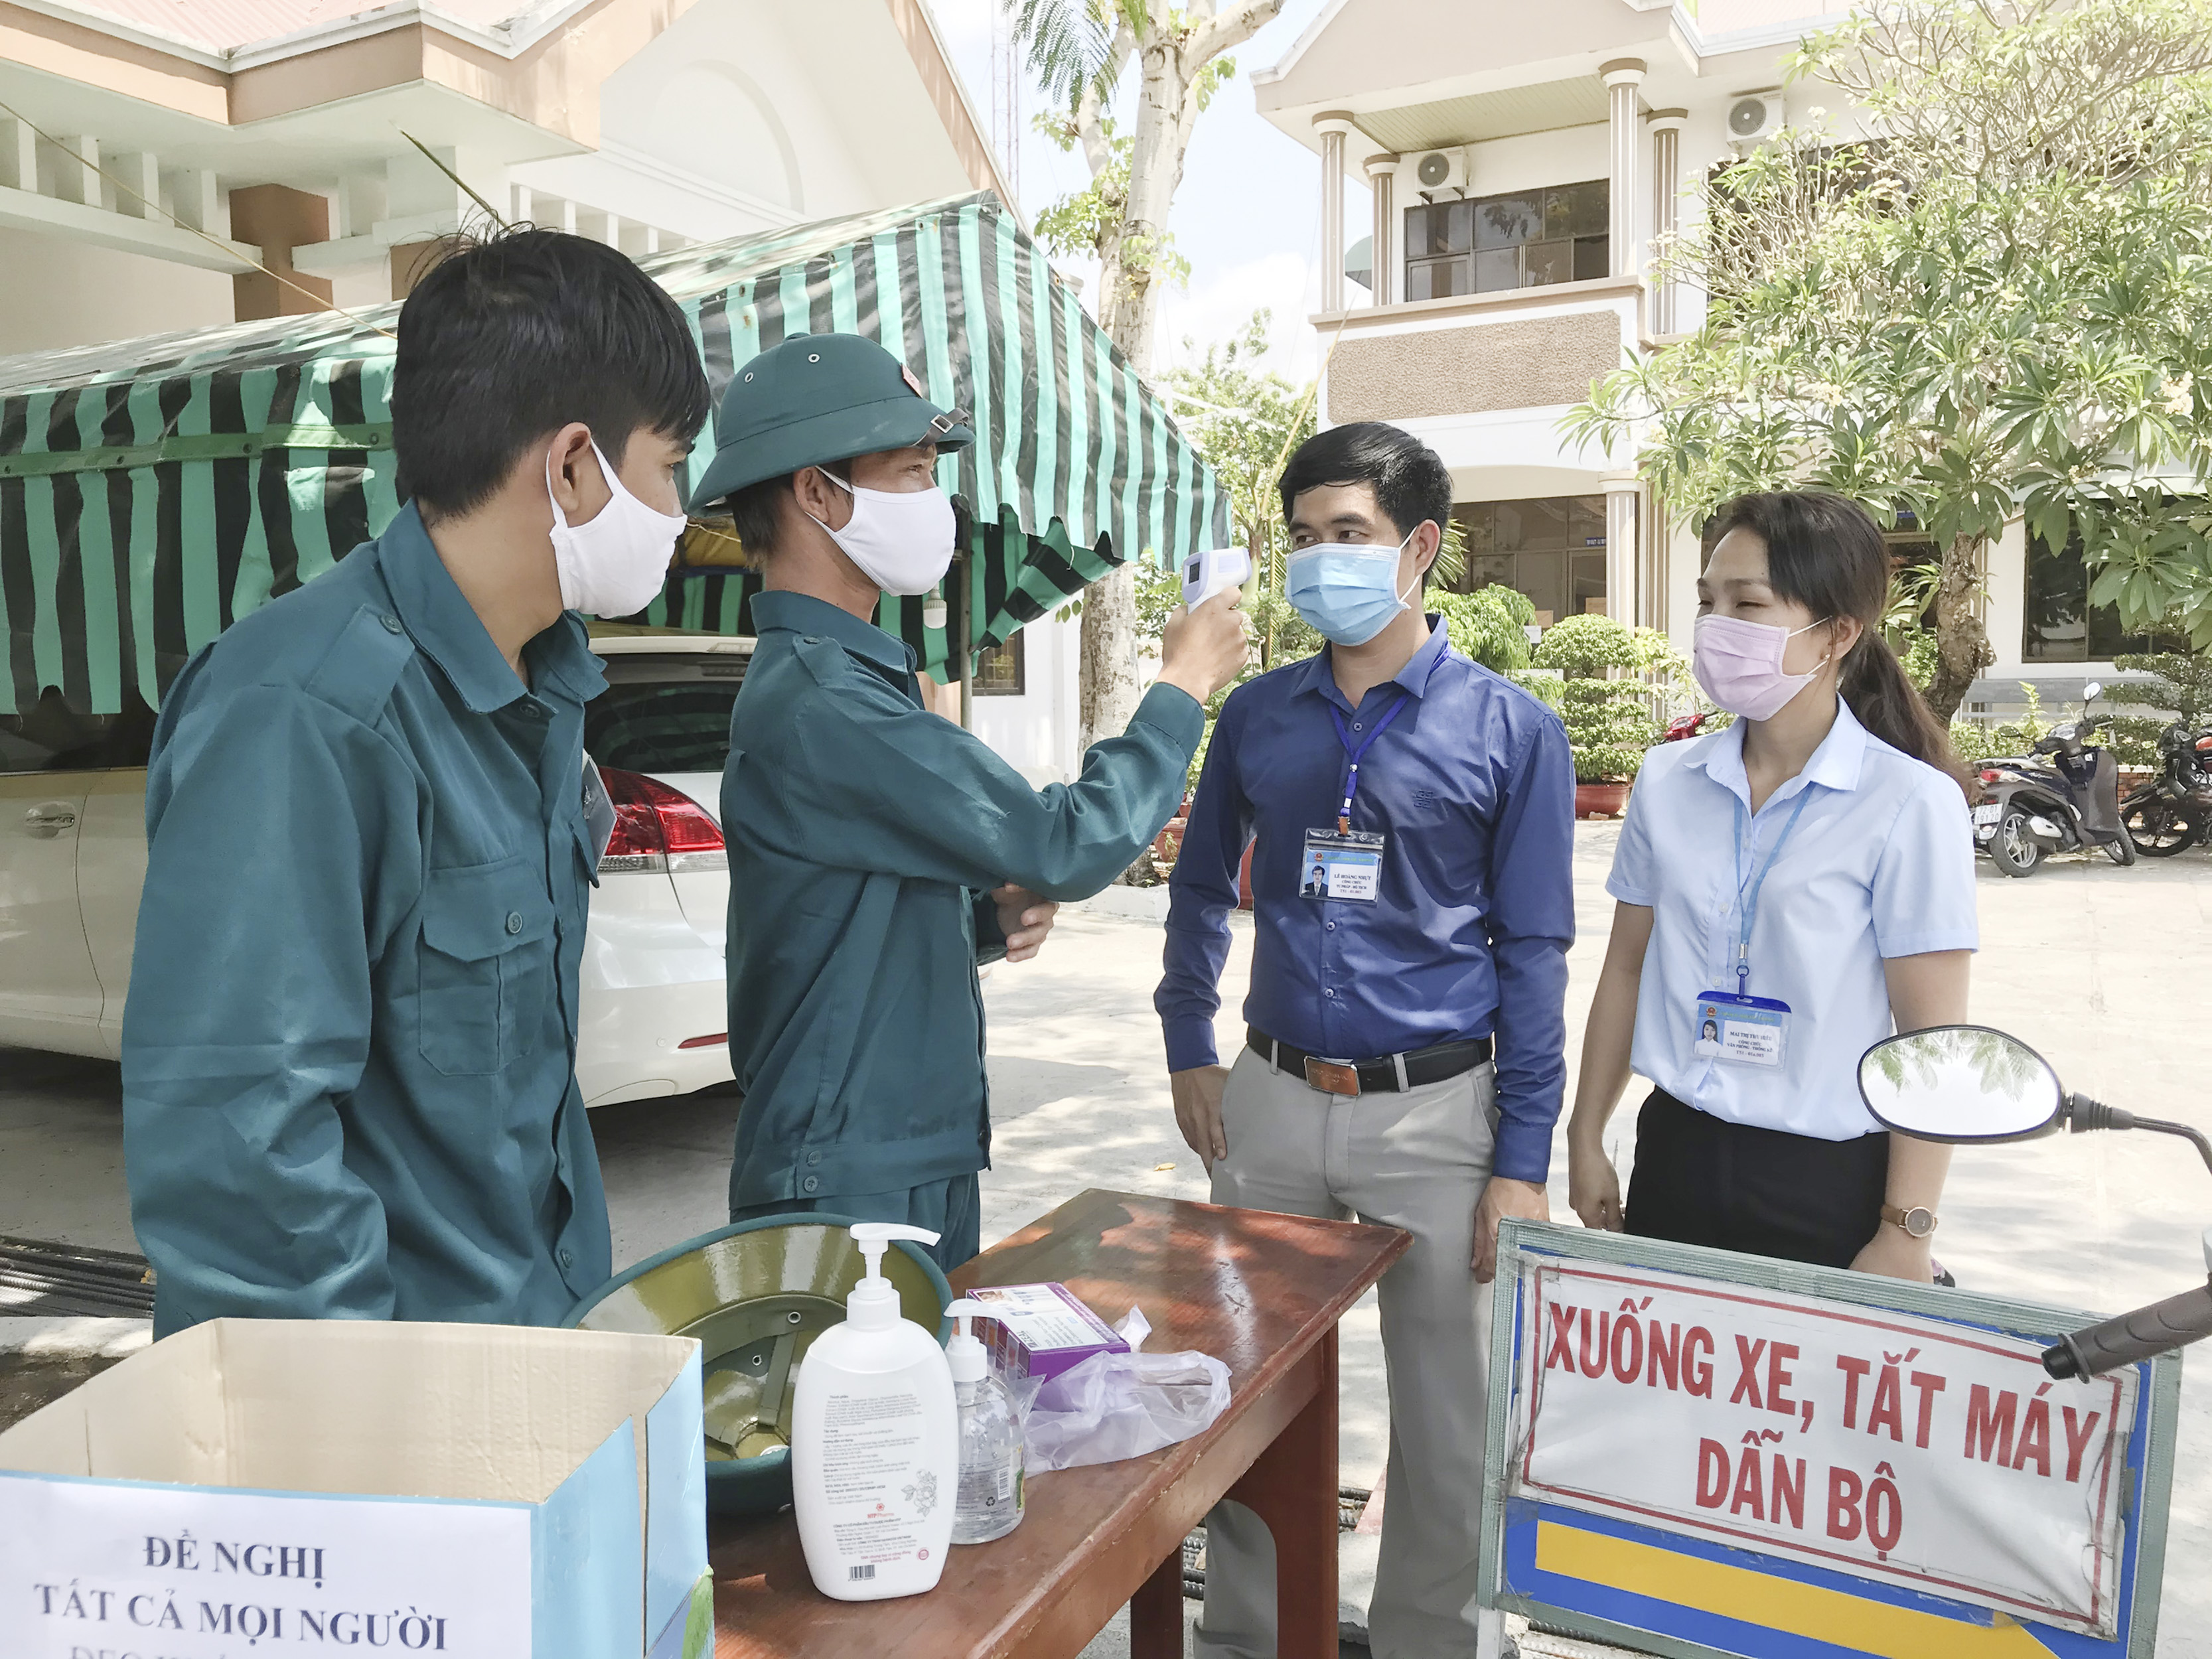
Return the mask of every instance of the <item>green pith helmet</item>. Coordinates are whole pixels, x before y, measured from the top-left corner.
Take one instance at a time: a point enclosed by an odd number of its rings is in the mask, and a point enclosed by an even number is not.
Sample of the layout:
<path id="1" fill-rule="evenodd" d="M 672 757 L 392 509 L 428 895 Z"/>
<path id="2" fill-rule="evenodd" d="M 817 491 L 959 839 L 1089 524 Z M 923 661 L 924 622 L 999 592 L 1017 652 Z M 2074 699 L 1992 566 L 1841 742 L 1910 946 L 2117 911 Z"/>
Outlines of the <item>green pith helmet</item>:
<path id="1" fill-rule="evenodd" d="M 706 511 L 732 493 L 765 478 L 933 439 L 940 451 L 958 449 L 974 441 L 961 410 L 942 410 L 923 396 L 921 385 L 900 361 L 876 342 L 854 334 L 825 333 L 793 335 L 743 365 L 732 378 L 714 416 L 715 454 L 689 502 L 691 512 Z"/>

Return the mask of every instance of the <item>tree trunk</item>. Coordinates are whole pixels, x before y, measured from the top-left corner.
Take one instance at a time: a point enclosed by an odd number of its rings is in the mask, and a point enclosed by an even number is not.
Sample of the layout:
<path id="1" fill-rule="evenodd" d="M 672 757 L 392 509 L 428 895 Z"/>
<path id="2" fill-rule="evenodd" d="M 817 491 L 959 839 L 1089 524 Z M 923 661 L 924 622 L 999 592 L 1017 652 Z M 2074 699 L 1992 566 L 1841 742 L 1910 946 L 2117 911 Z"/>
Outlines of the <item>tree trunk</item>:
<path id="1" fill-rule="evenodd" d="M 1979 538 L 1963 535 L 1954 538 L 1941 559 L 1934 611 L 1937 643 L 1937 661 L 1926 700 L 1936 718 L 1947 723 L 1953 718 L 1975 678 L 1995 659 L 1978 606 L 1987 544 Z"/>
<path id="2" fill-rule="evenodd" d="M 1243 41 L 1279 11 L 1283 0 L 1245 0 L 1224 14 L 1197 7 L 1195 18 L 1161 0 L 1147 0 L 1145 26 L 1130 41 L 1141 76 L 1127 198 L 1121 223 L 1103 244 L 1099 323 L 1141 377 L 1150 371 L 1168 221 L 1197 112 L 1193 82 L 1209 63 Z M 1127 562 L 1087 588 L 1080 619 L 1079 740 L 1081 747 L 1123 732 L 1142 694 L 1137 664 L 1133 564 L 1146 550 L 1131 545 L 1116 550 Z M 1107 154 L 1098 118 L 1103 102 L 1095 94 L 1086 95 L 1078 116 L 1094 173 Z"/>
<path id="3" fill-rule="evenodd" d="M 1081 621 L 1079 672 L 1080 706 L 1079 750 L 1085 752 L 1093 742 L 1121 735 L 1142 695 L 1137 657 L 1133 568 L 1126 563 L 1093 583 L 1085 590 Z"/>

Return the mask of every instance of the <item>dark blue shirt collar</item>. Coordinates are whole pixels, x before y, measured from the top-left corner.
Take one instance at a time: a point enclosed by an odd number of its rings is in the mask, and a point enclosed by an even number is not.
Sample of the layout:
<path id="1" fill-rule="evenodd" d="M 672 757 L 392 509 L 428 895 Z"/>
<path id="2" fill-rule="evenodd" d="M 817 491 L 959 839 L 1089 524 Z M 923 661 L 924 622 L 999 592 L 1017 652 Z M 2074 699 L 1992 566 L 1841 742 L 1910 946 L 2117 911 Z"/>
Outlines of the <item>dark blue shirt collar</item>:
<path id="1" fill-rule="evenodd" d="M 1431 631 L 1428 639 L 1418 648 L 1392 681 L 1416 698 L 1423 696 L 1439 658 L 1450 649 L 1448 631 L 1440 613 L 1427 613 Z M 1300 667 L 1295 693 L 1316 692 L 1348 713 L 1356 712 L 1334 678 L 1330 647 L 1326 646 Z"/>
<path id="2" fill-rule="evenodd" d="M 884 630 L 832 604 L 812 596 L 787 590 L 756 593 L 750 604 L 756 633 L 781 629 L 828 637 L 849 652 L 896 673 L 912 674 L 916 659 L 911 647 Z"/>
<path id="3" fill-rule="evenodd" d="M 435 663 L 471 710 L 488 714 L 529 695 L 444 565 L 410 501 L 378 538 L 378 563 L 396 609 L 415 644 Z M 606 684 L 603 667 L 588 646 L 588 630 L 580 617 L 565 611 L 559 620 L 530 641 L 524 649 L 537 690 L 557 688 L 579 702 L 588 702 Z"/>

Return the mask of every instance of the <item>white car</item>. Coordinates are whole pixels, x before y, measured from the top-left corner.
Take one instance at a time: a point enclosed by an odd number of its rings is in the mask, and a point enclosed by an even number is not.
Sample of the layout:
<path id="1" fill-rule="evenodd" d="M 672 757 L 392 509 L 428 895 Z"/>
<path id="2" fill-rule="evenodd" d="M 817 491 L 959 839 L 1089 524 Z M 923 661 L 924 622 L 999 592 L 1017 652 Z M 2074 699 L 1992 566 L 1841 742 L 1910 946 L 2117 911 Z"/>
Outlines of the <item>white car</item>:
<path id="1" fill-rule="evenodd" d="M 753 651 L 752 639 L 619 628 L 593 630 L 611 683 L 586 709 L 586 742 L 617 808 L 617 823 L 593 894 L 582 964 L 577 1079 L 588 1107 L 685 1092 L 730 1080 L 724 951 L 728 877 L 718 810 L 732 704 Z M 154 714 L 138 702 L 123 715 L 79 716 L 52 692 L 30 713 L 0 716 L 0 1044 L 118 1059 L 140 893 L 147 865 L 143 796 Z M 240 856 L 252 856 L 250 823 L 240 822 Z"/>

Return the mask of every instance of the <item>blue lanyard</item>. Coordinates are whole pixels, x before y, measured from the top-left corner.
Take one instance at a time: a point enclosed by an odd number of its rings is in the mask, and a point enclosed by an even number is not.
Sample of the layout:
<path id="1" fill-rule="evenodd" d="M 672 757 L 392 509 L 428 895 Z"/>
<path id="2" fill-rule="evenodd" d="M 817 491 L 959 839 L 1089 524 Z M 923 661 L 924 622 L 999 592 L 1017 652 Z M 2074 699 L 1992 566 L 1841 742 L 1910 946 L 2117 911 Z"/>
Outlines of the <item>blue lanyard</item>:
<path id="1" fill-rule="evenodd" d="M 1354 745 L 1341 713 L 1332 704 L 1328 709 L 1337 733 L 1349 759 L 1338 818 L 1338 834 L 1346 835 L 1350 833 L 1350 814 L 1358 786 L 1359 765 L 1367 751 L 1410 700 L 1413 692 L 1408 689 L 1392 704 L 1358 744 Z M 1433 653 L 1423 678 L 1424 693 L 1439 665 L 1450 652 L 1448 640 Z"/>
<path id="2" fill-rule="evenodd" d="M 1735 859 L 1740 912 L 1740 925 L 1736 964 L 1739 995 L 1747 994 L 1748 952 L 1759 897 L 1765 881 L 1811 797 L 1811 784 L 1802 787 L 1796 805 L 1762 865 L 1747 889 L 1744 871 L 1745 847 L 1756 828 L 1747 817 L 1743 802 L 1731 792 L 1736 822 Z"/>
<path id="3" fill-rule="evenodd" d="M 1358 787 L 1359 766 L 1364 756 L 1410 700 L 1411 691 L 1402 691 L 1399 698 L 1377 720 L 1373 728 L 1355 748 L 1341 714 L 1332 705 L 1329 710 L 1340 739 L 1349 758 L 1338 820 L 1339 835 L 1349 834 L 1350 813 Z"/>

